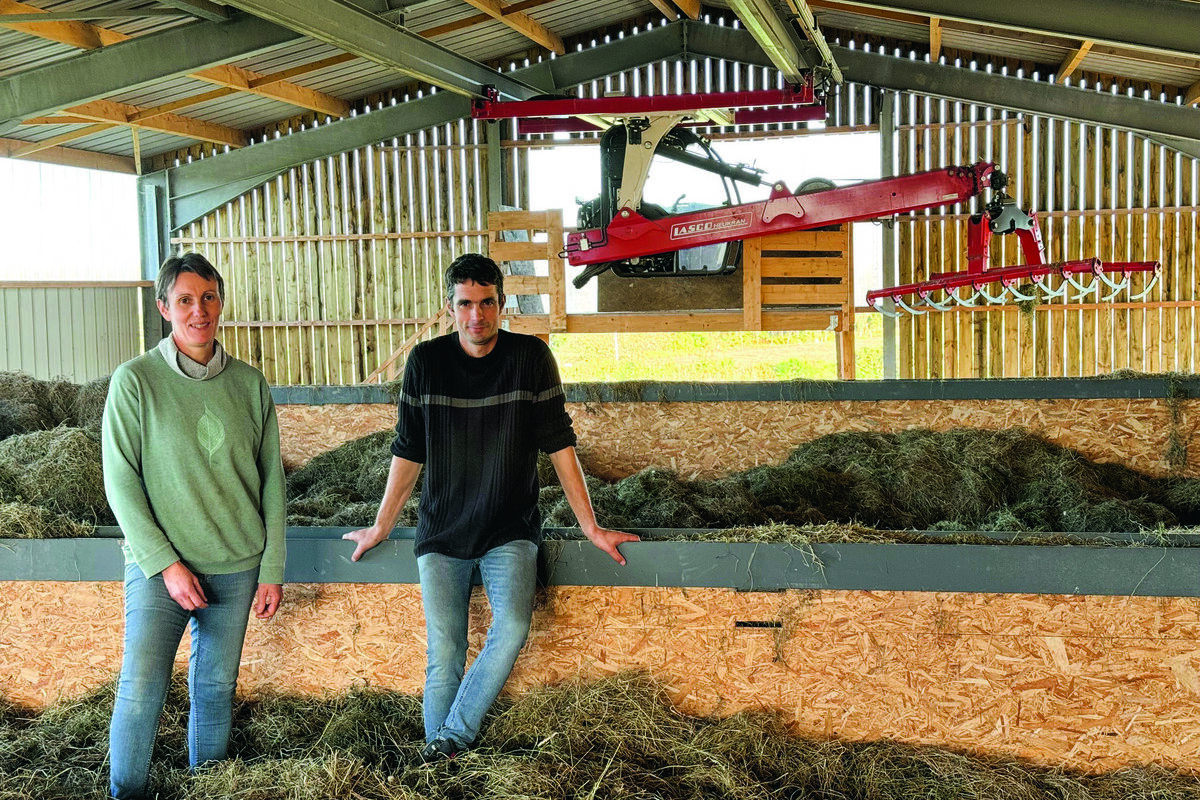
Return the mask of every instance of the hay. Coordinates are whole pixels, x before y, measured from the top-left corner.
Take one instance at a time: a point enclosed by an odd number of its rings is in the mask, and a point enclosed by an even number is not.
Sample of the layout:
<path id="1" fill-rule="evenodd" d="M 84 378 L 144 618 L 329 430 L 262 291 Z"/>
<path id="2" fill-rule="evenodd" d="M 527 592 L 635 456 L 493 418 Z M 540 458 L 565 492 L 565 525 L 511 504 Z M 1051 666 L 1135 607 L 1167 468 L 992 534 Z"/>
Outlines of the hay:
<path id="1" fill-rule="evenodd" d="M 40 507 L 17 502 L 0 502 L 0 537 L 28 539 L 37 538 L 82 538 L 91 536 L 94 532 L 94 527 Z"/>
<path id="2" fill-rule="evenodd" d="M 17 435 L 0 442 L 0 463 L 7 475 L 0 477 L 0 500 L 25 503 L 38 506 L 81 522 L 104 525 L 115 523 L 105 498 L 99 441 L 80 429 L 60 426 L 49 430 Z"/>
<path id="3" fill-rule="evenodd" d="M 981 757 L 930 746 L 807 738 L 790 735 L 777 715 L 745 712 L 718 720 L 685 716 L 671 706 L 664 688 L 641 674 L 623 674 L 598 682 L 576 682 L 535 690 L 515 700 L 502 700 L 486 720 L 477 748 L 453 761 L 421 767 L 417 755 L 422 742 L 420 698 L 367 689 L 327 698 L 277 697 L 236 707 L 230 760 L 188 775 L 184 761 L 184 730 L 187 702 L 181 678 L 172 685 L 151 770 L 153 785 L 163 800 L 276 800 L 448 800 L 452 798 L 620 798 L 766 800 L 770 798 L 819 798 L 823 800 L 908 800 L 914 798 L 969 800 L 1200 800 L 1200 784 L 1195 777 L 1149 766 L 1087 776 L 1009 759 Z M 111 686 L 35 715 L 0 703 L 0 798 L 105 798 L 107 727 L 112 701 Z"/>
<path id="4" fill-rule="evenodd" d="M 9 411 L 10 419 L 20 419 L 25 426 L 19 433 L 48 429 L 74 421 L 73 411 L 80 387 L 65 379 L 41 380 L 21 372 L 0 372 L 0 397 L 17 410 L 15 414 Z"/>
<path id="5" fill-rule="evenodd" d="M 303 467 L 289 475 L 287 482 L 288 510 L 288 524 L 294 526 L 366 526 L 372 524 L 385 489 L 392 456 L 390 448 L 394 435 L 391 431 L 380 431 L 344 444 L 314 458 Z M 399 524 L 411 526 L 416 524 L 416 506 L 420 491 L 420 479 L 412 496 L 399 516 Z"/>
<path id="6" fill-rule="evenodd" d="M 1200 479 L 1156 479 L 1118 465 L 1091 462 L 1076 451 L 1055 445 L 1023 429 L 1000 430 L 957 429 L 946 432 L 911 430 L 895 433 L 841 433 L 825 436 L 796 448 L 782 464 L 763 466 L 713 481 L 688 481 L 669 471 L 648 469 L 610 485 L 588 482 L 600 523 L 612 527 L 659 528 L 713 528 L 784 524 L 796 525 L 853 524 L 884 530 L 939 530 L 1092 533 L 1131 532 L 1200 524 Z M 547 525 L 565 527 L 577 524 L 560 492 L 543 492 L 543 513 Z"/>

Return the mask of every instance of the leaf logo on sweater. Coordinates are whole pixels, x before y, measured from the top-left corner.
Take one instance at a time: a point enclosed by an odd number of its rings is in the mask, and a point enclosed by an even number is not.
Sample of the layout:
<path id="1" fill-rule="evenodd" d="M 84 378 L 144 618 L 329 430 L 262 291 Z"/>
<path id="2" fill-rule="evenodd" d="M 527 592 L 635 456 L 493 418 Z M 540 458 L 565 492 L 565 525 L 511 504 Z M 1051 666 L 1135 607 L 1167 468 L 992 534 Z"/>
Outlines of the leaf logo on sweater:
<path id="1" fill-rule="evenodd" d="M 208 409 L 205 404 L 204 412 L 197 424 L 197 433 L 199 443 L 209 457 L 211 463 L 212 457 L 225 441 L 225 427 L 222 421 Z"/>

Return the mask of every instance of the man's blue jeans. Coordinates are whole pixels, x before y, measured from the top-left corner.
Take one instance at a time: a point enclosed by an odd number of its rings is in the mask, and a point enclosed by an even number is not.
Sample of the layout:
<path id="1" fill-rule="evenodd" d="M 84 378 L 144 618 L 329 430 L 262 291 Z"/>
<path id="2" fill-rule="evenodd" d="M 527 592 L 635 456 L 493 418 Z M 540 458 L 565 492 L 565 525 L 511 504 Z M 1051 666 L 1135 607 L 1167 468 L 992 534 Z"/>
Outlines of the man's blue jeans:
<path id="1" fill-rule="evenodd" d="M 144 797 L 154 742 L 182 634 L 190 619 L 192 638 L 188 677 L 191 704 L 188 725 L 188 746 L 190 767 L 226 757 L 232 718 L 232 705 L 249 613 L 257 587 L 258 569 L 223 575 L 197 574 L 209 606 L 189 613 L 170 598 L 161 574 L 146 579 L 136 564 L 128 564 L 125 573 L 125 620 L 124 653 L 110 728 L 110 787 L 113 797 L 123 800 Z"/>
<path id="2" fill-rule="evenodd" d="M 442 735 L 465 747 L 474 743 L 484 716 L 501 691 L 528 636 L 536 584 L 537 544 L 521 539 L 493 549 L 477 560 L 458 559 L 432 553 L 417 558 L 427 633 L 427 664 L 423 711 L 426 742 Z M 468 640 L 468 613 L 473 571 L 477 563 L 493 617 L 483 648 L 464 677 Z"/>

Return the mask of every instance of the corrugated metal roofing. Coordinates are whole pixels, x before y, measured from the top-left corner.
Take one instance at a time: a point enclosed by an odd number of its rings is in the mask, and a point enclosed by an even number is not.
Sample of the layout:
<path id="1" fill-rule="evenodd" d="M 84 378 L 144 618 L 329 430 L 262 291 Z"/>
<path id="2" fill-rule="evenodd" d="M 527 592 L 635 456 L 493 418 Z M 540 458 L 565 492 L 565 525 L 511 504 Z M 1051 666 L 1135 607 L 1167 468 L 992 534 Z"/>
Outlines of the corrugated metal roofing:
<path id="1" fill-rule="evenodd" d="M 478 21 L 481 13 L 462 0 L 426 0 L 408 4 L 392 0 L 409 32 L 434 34 L 434 43 L 479 62 L 500 61 L 540 49 L 536 43 L 499 20 Z M 1078 43 L 1066 37 L 1022 33 L 1004 28 L 955 22 L 942 25 L 943 49 L 1022 60 L 1054 70 Z M 567 41 L 636 19 L 661 20 L 663 16 L 648 0 L 555 0 L 527 6 L 524 13 Z M 835 42 L 843 32 L 910 44 L 918 53 L 929 39 L 928 19 L 913 14 L 880 12 L 848 3 L 813 2 L 818 23 Z M 1168 56 L 1106 45 L 1093 48 L 1080 69 L 1179 88 L 1200 82 L 1200 57 Z M 352 103 L 410 82 L 404 76 L 361 57 L 317 70 L 299 71 L 289 81 Z M 179 115 L 250 132 L 304 113 L 304 108 L 252 93 L 236 92 L 177 110 Z M 32 35 L 27 30 L 0 27 L 0 79 L 77 57 L 82 52 L 73 46 Z M 297 69 L 343 53 L 334 46 L 305 38 L 232 63 L 263 76 Z M 154 107 L 214 91 L 215 85 L 185 75 L 116 94 L 107 99 L 142 108 Z M 182 15 L 92 19 L 89 23 L 133 38 L 196 22 L 196 18 Z M 133 153 L 133 137 L 128 129 L 117 127 L 68 142 L 67 147 L 130 157 Z M 22 0 L 47 12 L 165 8 L 150 1 L 131 6 L 126 0 Z M 143 158 L 195 144 L 182 135 L 144 130 L 138 135 Z M 43 142 L 86 125 L 23 125 L 5 137 L 30 142 Z M 704 13 L 733 15 L 718 1 Z"/>

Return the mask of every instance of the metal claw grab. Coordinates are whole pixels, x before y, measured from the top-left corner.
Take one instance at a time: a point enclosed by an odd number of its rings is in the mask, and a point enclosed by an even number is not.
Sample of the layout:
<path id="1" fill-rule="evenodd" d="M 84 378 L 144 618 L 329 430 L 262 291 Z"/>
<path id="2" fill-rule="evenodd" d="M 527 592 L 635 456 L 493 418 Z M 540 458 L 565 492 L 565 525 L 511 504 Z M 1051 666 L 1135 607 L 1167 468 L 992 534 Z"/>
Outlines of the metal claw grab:
<path id="1" fill-rule="evenodd" d="M 968 219 L 967 269 L 959 272 L 939 273 L 919 282 L 866 292 L 869 306 L 893 317 L 899 313 L 878 307 L 877 301 L 886 297 L 897 308 L 912 314 L 925 314 L 928 310 L 947 311 L 957 306 L 975 308 L 980 297 L 988 304 L 1021 303 L 1060 299 L 1071 304 L 1092 299 L 1107 302 L 1130 290 L 1133 273 L 1153 273 L 1144 290 L 1128 299 L 1139 303 L 1157 284 L 1161 270 L 1158 262 L 1103 262 L 1097 258 L 1047 263 L 1036 214 L 1023 212 L 1004 192 L 1008 178 L 994 170 L 989 177 L 994 196 L 981 211 Z M 990 267 L 990 240 L 992 235 L 1016 234 L 1025 263 L 1015 266 Z M 1057 289 L 1051 288 L 1047 281 L 1054 274 L 1063 278 Z M 1028 294 L 1020 287 L 1030 282 L 1039 290 Z M 945 293 L 946 301 L 936 301 L 931 298 L 939 290 Z M 960 297 L 959 290 L 967 287 L 974 293 L 968 298 Z M 991 289 L 996 283 L 1001 287 L 996 293 Z"/>

